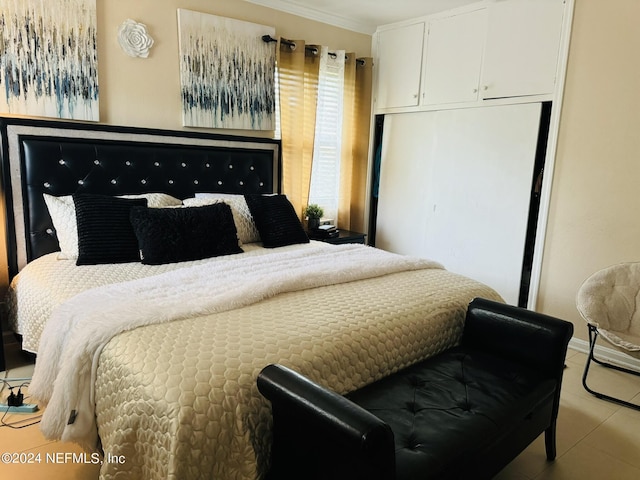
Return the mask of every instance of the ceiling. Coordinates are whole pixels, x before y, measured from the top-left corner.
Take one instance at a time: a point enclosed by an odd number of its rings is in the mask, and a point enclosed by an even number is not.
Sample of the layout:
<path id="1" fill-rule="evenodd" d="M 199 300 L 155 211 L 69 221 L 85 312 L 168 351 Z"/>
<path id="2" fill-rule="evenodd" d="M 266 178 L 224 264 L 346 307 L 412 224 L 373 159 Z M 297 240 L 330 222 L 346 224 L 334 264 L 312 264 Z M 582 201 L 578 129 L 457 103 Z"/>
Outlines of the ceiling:
<path id="1" fill-rule="evenodd" d="M 258 4 L 306 18 L 318 21 L 361 33 L 372 34 L 378 25 L 386 24 L 443 11 L 469 4 L 478 2 L 480 0 L 245 0 L 251 3 Z"/>

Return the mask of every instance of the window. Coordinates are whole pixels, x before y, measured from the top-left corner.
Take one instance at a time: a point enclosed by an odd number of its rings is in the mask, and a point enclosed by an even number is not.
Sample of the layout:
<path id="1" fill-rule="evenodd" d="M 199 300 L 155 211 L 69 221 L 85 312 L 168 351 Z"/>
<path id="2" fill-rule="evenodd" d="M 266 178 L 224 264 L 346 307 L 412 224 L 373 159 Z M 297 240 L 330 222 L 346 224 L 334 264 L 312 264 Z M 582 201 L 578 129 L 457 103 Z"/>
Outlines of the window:
<path id="1" fill-rule="evenodd" d="M 327 47 L 300 44 L 294 49 L 289 42 L 280 44 L 278 62 L 279 110 L 277 114 L 279 128 L 278 132 L 282 141 L 282 189 L 300 215 L 308 204 L 315 203 L 322 207 L 326 218 L 332 218 L 340 228 L 362 231 L 364 227 L 364 214 L 366 207 L 367 156 L 371 110 L 371 61 L 345 55 L 345 51 L 330 52 Z"/>
<path id="2" fill-rule="evenodd" d="M 345 50 L 329 54 L 328 47 L 320 47 L 320 58 L 316 114 L 313 159 L 308 203 L 314 203 L 320 205 L 323 209 L 325 218 L 337 220 L 340 185 L 340 164 L 342 141 L 344 73 Z M 276 128 L 274 134 L 274 138 L 281 139 L 281 133 L 280 88 L 276 92 Z M 277 69 L 276 74 L 276 85 L 280 85 L 281 74 Z"/>
<path id="3" fill-rule="evenodd" d="M 318 92 L 318 97 L 313 158 L 309 199 L 309 203 L 319 204 L 324 210 L 324 217 L 337 220 L 340 185 L 340 164 L 342 141 L 343 119 L 344 63 L 346 53 L 342 50 L 330 55 L 327 47 L 321 47 Z"/>

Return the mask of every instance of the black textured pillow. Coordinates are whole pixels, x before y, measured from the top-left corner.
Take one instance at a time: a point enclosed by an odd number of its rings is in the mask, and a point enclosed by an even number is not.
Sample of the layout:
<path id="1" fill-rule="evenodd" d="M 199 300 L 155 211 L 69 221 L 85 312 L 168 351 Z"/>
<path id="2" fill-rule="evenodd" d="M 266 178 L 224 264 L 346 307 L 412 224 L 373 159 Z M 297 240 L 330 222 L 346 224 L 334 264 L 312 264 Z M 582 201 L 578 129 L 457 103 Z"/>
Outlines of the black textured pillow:
<path id="1" fill-rule="evenodd" d="M 136 262 L 140 261 L 137 240 L 129 219 L 130 210 L 135 206 L 146 206 L 148 201 L 144 198 L 138 199 L 127 199 L 103 195 L 85 194 L 74 194 L 73 199 L 75 204 L 78 233 L 78 253 L 77 265 L 89 265 L 115 263 Z"/>
<path id="2" fill-rule="evenodd" d="M 248 205 L 261 238 L 264 247 L 271 248 L 302 243 L 308 243 L 309 239 L 303 228 L 301 223 L 292 205 L 285 195 L 246 195 L 245 198 Z"/>
<path id="3" fill-rule="evenodd" d="M 198 207 L 178 208 L 150 208 L 136 207 L 131 210 L 130 219 L 137 238 L 143 264 L 154 265 L 202 259 L 217 256 L 242 253 L 231 209 L 225 202 Z"/>

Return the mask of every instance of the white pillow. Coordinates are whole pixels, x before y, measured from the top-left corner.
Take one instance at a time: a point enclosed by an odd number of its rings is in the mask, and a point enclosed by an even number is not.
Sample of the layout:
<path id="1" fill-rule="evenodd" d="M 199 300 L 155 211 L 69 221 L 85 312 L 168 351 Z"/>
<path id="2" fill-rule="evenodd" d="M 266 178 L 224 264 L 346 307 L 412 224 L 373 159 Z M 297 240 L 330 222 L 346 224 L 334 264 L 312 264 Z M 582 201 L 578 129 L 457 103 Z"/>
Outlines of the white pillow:
<path id="1" fill-rule="evenodd" d="M 223 202 L 229 204 L 231 208 L 240 242 L 245 244 L 261 241 L 260 236 L 244 196 L 239 194 L 209 193 L 196 193 L 195 198 L 184 199 L 183 204 L 187 206 L 201 206 L 219 202 Z"/>
<path id="2" fill-rule="evenodd" d="M 59 243 L 60 249 L 59 259 L 74 259 L 78 257 L 78 236 L 75 206 L 72 195 L 56 197 L 48 194 L 43 194 L 44 199 L 53 223 Z M 146 198 L 150 208 L 157 208 L 176 206 L 181 205 L 181 200 L 166 194 L 160 193 L 148 193 L 150 194 L 132 195 L 124 195 L 119 197 L 124 198 Z"/>

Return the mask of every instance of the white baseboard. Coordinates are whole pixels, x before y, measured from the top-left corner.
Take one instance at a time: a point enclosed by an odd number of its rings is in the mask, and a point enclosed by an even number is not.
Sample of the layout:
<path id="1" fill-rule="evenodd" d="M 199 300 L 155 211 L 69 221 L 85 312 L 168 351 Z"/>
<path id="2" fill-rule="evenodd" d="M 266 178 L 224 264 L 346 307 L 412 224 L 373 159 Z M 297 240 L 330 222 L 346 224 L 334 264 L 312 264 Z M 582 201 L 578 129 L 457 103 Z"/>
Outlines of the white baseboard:
<path id="1" fill-rule="evenodd" d="M 640 360 L 613 349 L 596 344 L 595 353 L 596 358 L 626 368 L 640 372 Z M 589 343 L 590 342 L 573 337 L 569 343 L 569 348 L 583 353 L 588 354 L 589 350 Z"/>

